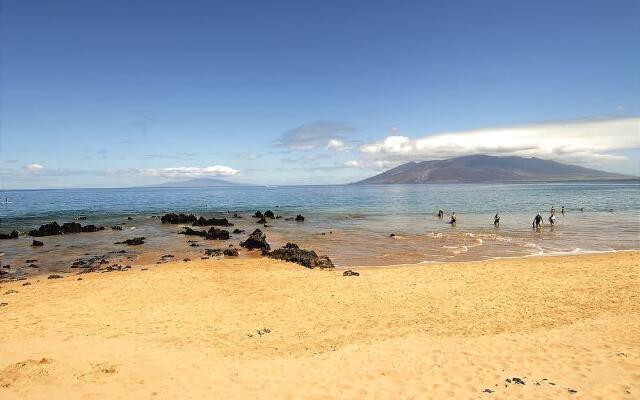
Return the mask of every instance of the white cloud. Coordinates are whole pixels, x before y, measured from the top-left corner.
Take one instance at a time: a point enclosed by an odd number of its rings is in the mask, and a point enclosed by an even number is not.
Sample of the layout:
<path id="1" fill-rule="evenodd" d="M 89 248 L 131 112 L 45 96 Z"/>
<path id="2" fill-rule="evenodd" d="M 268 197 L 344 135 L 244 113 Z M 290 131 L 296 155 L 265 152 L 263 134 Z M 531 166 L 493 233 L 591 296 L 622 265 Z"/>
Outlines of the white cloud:
<path id="1" fill-rule="evenodd" d="M 239 171 L 227 166 L 215 165 L 216 166 L 204 167 L 174 167 L 155 169 L 141 169 L 137 170 L 141 175 L 153 177 L 176 178 L 195 178 L 217 176 L 232 176 L 238 174 Z"/>
<path id="2" fill-rule="evenodd" d="M 27 171 L 28 172 L 36 172 L 40 171 L 44 169 L 44 166 L 36 163 L 32 163 L 34 164 L 29 164 L 24 166 L 23 169 Z"/>
<path id="3" fill-rule="evenodd" d="M 347 160 L 349 161 L 346 161 L 342 164 L 346 167 L 353 168 L 362 168 L 365 166 L 363 161 L 361 160 Z"/>
<path id="4" fill-rule="evenodd" d="M 285 147 L 291 150 L 308 150 L 327 145 L 327 143 L 333 139 L 343 143 L 346 134 L 357 132 L 358 129 L 346 123 L 330 121 L 320 121 L 305 124 L 290 130 L 283 133 L 281 137 L 276 144 L 276 146 Z"/>
<path id="5" fill-rule="evenodd" d="M 623 159 L 624 157 L 609 153 L 613 151 L 640 147 L 640 118 L 614 118 L 604 119 L 534 124 L 436 134 L 417 139 L 412 139 L 406 136 L 396 135 L 389 136 L 383 140 L 362 145 L 360 150 L 364 156 L 378 161 L 395 162 L 412 160 L 439 159 L 474 154 L 531 156 L 568 162 L 595 164 Z"/>
<path id="6" fill-rule="evenodd" d="M 338 139 L 330 139 L 325 147 L 327 150 L 332 151 L 348 151 L 352 148 L 349 146 L 343 141 Z"/>

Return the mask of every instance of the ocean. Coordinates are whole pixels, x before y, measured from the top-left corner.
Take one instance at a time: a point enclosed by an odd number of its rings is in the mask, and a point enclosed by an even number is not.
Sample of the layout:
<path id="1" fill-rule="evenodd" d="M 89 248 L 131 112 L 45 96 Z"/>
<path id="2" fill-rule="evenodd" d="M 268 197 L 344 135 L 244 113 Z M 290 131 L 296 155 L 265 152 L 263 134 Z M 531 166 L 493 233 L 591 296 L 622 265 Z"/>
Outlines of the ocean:
<path id="1" fill-rule="evenodd" d="M 9 198 L 9 203 L 0 204 L 0 232 L 7 233 L 14 229 L 24 233 L 50 221 L 103 225 L 105 231 L 38 238 L 46 245 L 32 248 L 30 237 L 22 235 L 17 239 L 0 241 L 4 254 L 2 262 L 13 275 L 40 273 L 44 271 L 67 271 L 75 259 L 107 255 L 112 262 L 135 263 L 155 263 L 161 255 L 170 254 L 180 258 L 202 257 L 204 249 L 236 246 L 255 228 L 263 229 L 273 249 L 290 241 L 330 257 L 338 267 L 385 266 L 401 264 L 483 260 L 493 258 L 640 249 L 640 185 L 636 182 L 596 182 L 588 183 L 514 184 L 476 184 L 291 186 L 269 187 L 161 188 L 34 190 L 0 190 L 1 199 Z M 180 236 L 181 226 L 162 224 L 157 216 L 170 212 L 185 212 L 208 217 L 225 216 L 246 234 L 233 235 L 229 241 L 200 240 L 197 247 L 189 246 L 191 237 Z M 251 215 L 257 210 L 270 210 L 286 218 L 268 221 L 269 228 L 258 225 Z M 122 246 L 113 243 L 136 236 L 143 236 L 148 239 L 143 246 Z M 457 214 L 457 225 L 451 226 L 448 214 L 442 221 L 436 215 L 439 209 Z M 546 222 L 540 231 L 532 230 L 532 220 L 539 211 Z M 552 206 L 556 211 L 558 223 L 551 228 L 547 221 Z M 305 222 L 285 221 L 298 213 L 304 215 Z M 495 212 L 501 215 L 499 228 L 493 226 Z M 121 232 L 110 229 L 115 224 L 124 224 Z M 241 257 L 254 257 L 258 255 L 241 252 Z M 236 211 L 244 218 L 229 218 Z"/>

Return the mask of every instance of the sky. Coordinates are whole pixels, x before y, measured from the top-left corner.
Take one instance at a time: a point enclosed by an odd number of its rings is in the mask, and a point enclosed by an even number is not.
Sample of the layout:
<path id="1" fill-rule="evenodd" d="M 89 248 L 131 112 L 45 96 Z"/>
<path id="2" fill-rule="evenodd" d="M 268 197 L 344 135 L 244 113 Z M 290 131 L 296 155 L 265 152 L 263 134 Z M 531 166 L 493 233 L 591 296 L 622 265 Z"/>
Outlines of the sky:
<path id="1" fill-rule="evenodd" d="M 326 184 L 354 182 L 405 162 L 477 154 L 533 156 L 640 176 L 640 3 L 636 1 L 350 1 L 58 1 L 0 0 L 0 188 L 125 187 L 204 177 L 263 184 Z"/>

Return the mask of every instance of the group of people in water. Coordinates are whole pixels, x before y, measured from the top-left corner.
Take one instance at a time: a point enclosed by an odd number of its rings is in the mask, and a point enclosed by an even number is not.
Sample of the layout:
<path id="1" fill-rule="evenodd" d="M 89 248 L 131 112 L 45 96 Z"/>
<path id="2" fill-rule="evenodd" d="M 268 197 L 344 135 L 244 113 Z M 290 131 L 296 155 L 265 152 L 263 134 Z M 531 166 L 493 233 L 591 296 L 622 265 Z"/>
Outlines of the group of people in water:
<path id="1" fill-rule="evenodd" d="M 534 230 L 540 230 L 543 224 L 543 217 L 539 212 L 534 218 L 532 225 Z M 550 210 L 550 215 L 548 219 L 549 223 L 552 227 L 557 223 L 556 212 L 555 208 L 552 206 Z M 457 221 L 457 217 L 455 212 L 451 212 L 449 215 L 451 220 L 448 223 L 455 227 Z M 494 217 L 494 227 L 498 228 L 500 225 L 500 216 L 497 212 Z M 441 209 L 437 213 L 438 219 L 443 220 L 445 216 L 445 212 Z M 560 212 L 563 216 L 565 213 L 565 208 L 566 207 L 562 206 Z M 580 207 L 580 211 L 584 211 L 584 209 Z M 609 211 L 613 212 L 613 208 Z"/>

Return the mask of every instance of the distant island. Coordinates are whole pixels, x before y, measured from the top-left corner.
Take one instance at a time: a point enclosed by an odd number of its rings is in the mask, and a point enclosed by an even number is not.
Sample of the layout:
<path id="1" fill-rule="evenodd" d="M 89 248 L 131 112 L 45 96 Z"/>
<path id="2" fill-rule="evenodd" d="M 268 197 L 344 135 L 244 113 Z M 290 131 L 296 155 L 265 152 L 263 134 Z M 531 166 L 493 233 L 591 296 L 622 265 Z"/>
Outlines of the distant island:
<path id="1" fill-rule="evenodd" d="M 601 171 L 574 165 L 565 164 L 549 160 L 511 156 L 504 157 L 483 155 L 472 155 L 442 160 L 437 160 L 406 163 L 382 173 L 355 183 L 356 184 L 417 184 L 440 183 L 502 183 L 533 182 L 576 181 L 612 180 L 638 179 L 637 177 Z"/>
<path id="2" fill-rule="evenodd" d="M 181 181 L 176 181 L 168 182 L 160 184 L 148 185 L 143 187 L 159 187 L 184 188 L 211 187 L 221 187 L 244 186 L 258 186 L 254 185 L 234 182 L 228 181 L 222 179 L 210 178 L 196 178 L 198 179 L 193 179 Z"/>

